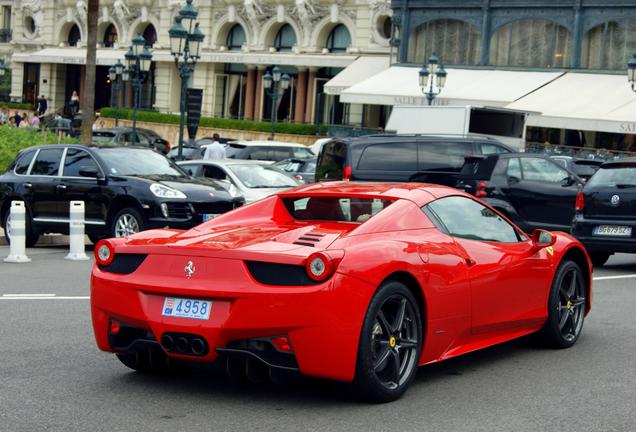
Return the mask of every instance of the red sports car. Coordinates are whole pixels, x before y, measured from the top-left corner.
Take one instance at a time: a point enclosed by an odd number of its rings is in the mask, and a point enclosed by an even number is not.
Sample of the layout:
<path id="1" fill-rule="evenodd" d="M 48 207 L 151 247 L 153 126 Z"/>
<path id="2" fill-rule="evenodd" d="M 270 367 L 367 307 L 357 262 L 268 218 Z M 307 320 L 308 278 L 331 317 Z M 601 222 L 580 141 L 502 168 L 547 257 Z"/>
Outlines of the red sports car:
<path id="1" fill-rule="evenodd" d="M 482 201 L 457 190 L 437 185 L 339 182 L 314 184 L 286 191 L 225 214 L 188 231 L 150 230 L 125 238 L 104 240 L 95 247 L 96 261 L 90 282 L 93 327 L 99 349 L 115 353 L 124 364 L 136 370 L 164 369 L 171 359 L 211 362 L 220 357 L 227 360 L 231 373 L 240 369 L 249 375 L 264 370 L 274 376 L 281 371 L 297 371 L 306 375 L 350 382 L 367 398 L 377 401 L 392 401 L 404 393 L 414 378 L 417 366 L 440 361 L 538 331 L 549 345 L 563 349 L 576 343 L 591 305 L 591 263 L 582 245 L 570 235 L 537 230 L 530 237 Z"/>

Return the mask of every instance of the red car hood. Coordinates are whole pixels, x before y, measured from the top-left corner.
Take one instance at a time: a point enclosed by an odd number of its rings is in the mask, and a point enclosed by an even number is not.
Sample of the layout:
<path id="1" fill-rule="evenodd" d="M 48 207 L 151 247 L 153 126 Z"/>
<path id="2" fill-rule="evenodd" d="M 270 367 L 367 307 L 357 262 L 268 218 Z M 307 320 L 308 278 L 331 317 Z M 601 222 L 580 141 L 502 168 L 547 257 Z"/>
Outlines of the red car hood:
<path id="1" fill-rule="evenodd" d="M 317 223 L 298 223 L 279 225 L 270 222 L 246 226 L 224 226 L 207 232 L 194 230 L 179 232 L 171 230 L 158 230 L 141 233 L 128 239 L 116 252 L 196 256 L 248 259 L 295 263 L 299 257 L 306 257 L 313 252 L 326 249 L 336 240 L 358 227 L 360 224 L 331 222 Z"/>

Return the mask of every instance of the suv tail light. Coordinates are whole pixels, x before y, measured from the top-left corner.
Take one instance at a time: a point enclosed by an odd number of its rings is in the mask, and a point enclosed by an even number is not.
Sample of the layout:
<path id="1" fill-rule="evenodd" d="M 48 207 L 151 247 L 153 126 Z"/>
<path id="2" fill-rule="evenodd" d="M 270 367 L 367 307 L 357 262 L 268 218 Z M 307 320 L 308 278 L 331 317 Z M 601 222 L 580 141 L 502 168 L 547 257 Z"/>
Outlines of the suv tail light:
<path id="1" fill-rule="evenodd" d="M 351 180 L 352 172 L 352 167 L 350 166 L 345 166 L 344 170 L 343 171 L 343 180 Z"/>
<path id="2" fill-rule="evenodd" d="M 483 198 L 488 196 L 486 189 L 488 186 L 486 182 L 478 182 L 476 186 L 475 196 L 479 198 Z"/>
<path id="3" fill-rule="evenodd" d="M 583 192 L 579 191 L 576 197 L 575 206 L 575 210 L 577 211 L 581 211 L 584 209 L 585 203 L 584 196 Z"/>

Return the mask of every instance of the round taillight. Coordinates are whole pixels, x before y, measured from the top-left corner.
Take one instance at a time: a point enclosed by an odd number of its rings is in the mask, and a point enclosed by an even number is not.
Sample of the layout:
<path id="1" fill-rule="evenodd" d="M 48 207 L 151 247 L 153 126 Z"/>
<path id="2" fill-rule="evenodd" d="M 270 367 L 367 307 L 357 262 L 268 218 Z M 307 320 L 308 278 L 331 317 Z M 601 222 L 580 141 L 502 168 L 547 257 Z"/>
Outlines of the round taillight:
<path id="1" fill-rule="evenodd" d="M 333 269 L 333 265 L 332 261 L 328 256 L 323 253 L 318 252 L 309 256 L 306 262 L 306 269 L 308 276 L 312 279 L 316 281 L 321 281 L 327 279 L 331 274 Z"/>
<path id="2" fill-rule="evenodd" d="M 98 264 L 104 266 L 109 265 L 113 261 L 114 257 L 114 249 L 111 243 L 105 240 L 100 240 L 95 247 L 95 257 Z"/>

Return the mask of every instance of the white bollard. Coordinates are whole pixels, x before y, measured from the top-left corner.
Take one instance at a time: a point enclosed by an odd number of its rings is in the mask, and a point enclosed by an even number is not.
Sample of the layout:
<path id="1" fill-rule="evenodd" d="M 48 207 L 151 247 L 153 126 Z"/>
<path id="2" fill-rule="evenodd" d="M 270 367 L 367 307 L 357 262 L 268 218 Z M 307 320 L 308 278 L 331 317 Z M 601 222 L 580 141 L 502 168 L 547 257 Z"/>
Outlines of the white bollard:
<path id="1" fill-rule="evenodd" d="M 9 255 L 4 260 L 4 262 L 11 263 L 24 263 L 32 261 L 26 256 L 26 209 L 23 201 L 12 201 L 10 209 L 10 221 L 5 228 L 8 230 L 8 234 L 10 241 L 10 246 Z"/>
<path id="2" fill-rule="evenodd" d="M 84 230 L 85 226 L 84 218 L 85 212 L 84 201 L 70 201 L 70 220 L 69 225 L 70 247 L 70 251 L 65 258 L 68 260 L 88 260 L 89 258 L 85 252 L 85 234 Z"/>

